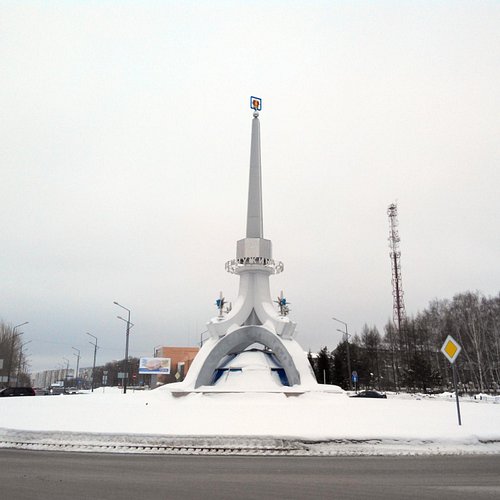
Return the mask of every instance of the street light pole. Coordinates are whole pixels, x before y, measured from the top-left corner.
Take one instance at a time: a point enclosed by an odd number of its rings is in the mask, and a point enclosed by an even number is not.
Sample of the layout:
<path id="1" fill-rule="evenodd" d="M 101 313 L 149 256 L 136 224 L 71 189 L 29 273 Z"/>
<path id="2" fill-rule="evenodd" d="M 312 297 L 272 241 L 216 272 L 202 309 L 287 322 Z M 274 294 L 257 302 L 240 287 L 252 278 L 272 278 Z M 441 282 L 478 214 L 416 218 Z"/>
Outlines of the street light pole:
<path id="1" fill-rule="evenodd" d="M 12 369 L 13 353 L 14 353 L 15 341 L 16 335 L 20 335 L 21 333 L 17 334 L 15 333 L 16 329 L 29 323 L 30 322 L 24 322 L 24 323 L 14 326 L 12 330 L 12 334 L 11 349 L 10 354 L 9 367 L 7 381 L 7 387 L 11 386 L 10 385 L 11 373 Z"/>
<path id="2" fill-rule="evenodd" d="M 96 360 L 96 354 L 98 346 L 97 345 L 97 337 L 93 335 L 88 332 L 85 333 L 95 339 L 95 343 L 89 341 L 90 344 L 94 346 L 93 369 L 92 367 L 91 391 L 92 393 L 94 390 L 94 379 Z"/>
<path id="3" fill-rule="evenodd" d="M 130 327 L 131 323 L 130 321 L 131 311 L 127 308 L 115 301 L 114 300 L 114 304 L 120 307 L 128 312 L 128 318 L 129 319 L 125 320 L 127 325 L 126 330 L 126 344 L 125 348 L 124 377 L 123 381 L 124 393 L 125 395 L 127 388 L 128 366 L 128 359 L 129 341 Z M 119 317 L 120 320 L 124 318 Z"/>
<path id="4" fill-rule="evenodd" d="M 69 359 L 68 359 L 64 357 L 62 358 L 65 362 L 66 360 L 66 367 L 64 381 L 64 387 L 66 387 L 67 379 L 68 379 L 69 367 Z"/>
<path id="5" fill-rule="evenodd" d="M 346 331 L 338 330 L 345 334 L 346 344 L 347 357 L 348 373 L 348 378 L 350 390 L 352 391 L 351 365 L 350 358 L 349 336 L 348 331 L 348 327 L 347 323 L 334 317 L 332 317 L 333 320 L 338 322 L 344 325 Z"/>
<path id="6" fill-rule="evenodd" d="M 75 375 L 76 387 L 78 390 L 78 380 L 79 370 L 80 352 L 82 352 L 78 349 L 74 347 L 71 348 L 78 352 L 78 354 L 73 353 L 77 358 L 76 373 Z"/>
<path id="7" fill-rule="evenodd" d="M 16 381 L 16 387 L 18 387 L 18 382 L 20 377 L 21 371 L 22 356 L 23 348 L 26 345 L 32 342 L 32 340 L 28 340 L 30 341 L 25 342 L 20 345 L 20 355 L 19 360 L 18 371 Z"/>
<path id="8" fill-rule="evenodd" d="M 117 318 L 123 321 L 127 324 L 126 341 L 126 347 L 125 351 L 126 355 L 126 362 L 124 367 L 125 371 L 125 373 L 128 383 L 128 353 L 129 337 L 130 329 L 135 325 L 128 319 L 126 319 L 118 315 Z M 124 393 L 126 393 L 127 384 L 126 383 L 122 386 L 124 386 Z M 130 313 L 129 316 L 130 318 Z"/>

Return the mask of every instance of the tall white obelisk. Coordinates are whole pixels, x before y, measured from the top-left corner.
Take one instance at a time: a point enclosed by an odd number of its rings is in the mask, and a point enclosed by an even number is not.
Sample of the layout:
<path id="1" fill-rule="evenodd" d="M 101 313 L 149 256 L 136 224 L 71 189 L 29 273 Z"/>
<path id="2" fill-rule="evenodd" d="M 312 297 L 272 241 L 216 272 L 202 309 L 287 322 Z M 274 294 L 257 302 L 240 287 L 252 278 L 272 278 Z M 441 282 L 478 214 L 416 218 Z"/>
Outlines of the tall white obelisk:
<path id="1" fill-rule="evenodd" d="M 283 271 L 283 263 L 272 260 L 272 246 L 271 241 L 263 237 L 262 185 L 259 111 L 261 106 L 261 100 L 251 97 L 251 105 L 253 112 L 247 218 L 246 237 L 237 242 L 236 259 L 226 262 L 226 270 L 239 276 L 240 280 L 238 296 L 231 310 L 210 320 L 207 325 L 210 336 L 194 360 L 186 378 L 182 383 L 175 384 L 176 390 L 193 391 L 213 390 L 215 385 L 223 390 L 217 376 L 222 367 L 226 366 L 228 358 L 234 359 L 244 354 L 249 346 L 256 344 L 263 346 L 265 354 L 272 353 L 274 362 L 273 369 L 284 372 L 282 379 L 283 390 L 288 391 L 294 389 L 298 392 L 313 390 L 326 390 L 330 392 L 343 392 L 336 386 L 322 386 L 317 383 L 306 355 L 298 343 L 294 340 L 296 324 L 281 310 L 274 305 L 270 295 L 269 276 Z"/>

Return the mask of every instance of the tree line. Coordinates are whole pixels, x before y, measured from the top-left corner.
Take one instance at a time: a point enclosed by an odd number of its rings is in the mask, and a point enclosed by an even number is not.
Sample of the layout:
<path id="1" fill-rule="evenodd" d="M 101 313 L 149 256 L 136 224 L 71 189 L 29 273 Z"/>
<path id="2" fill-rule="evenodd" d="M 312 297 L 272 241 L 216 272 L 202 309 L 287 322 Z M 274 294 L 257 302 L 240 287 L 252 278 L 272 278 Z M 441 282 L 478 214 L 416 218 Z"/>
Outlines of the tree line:
<path id="1" fill-rule="evenodd" d="M 344 339 L 331 353 L 326 346 L 314 356 L 310 352 L 309 357 L 319 383 L 337 384 L 345 389 L 349 388 L 352 374 L 348 373 L 347 353 L 349 349 L 351 370 L 358 373 L 358 388 L 373 388 L 382 390 L 435 391 L 451 390 L 453 386 L 451 365 L 440 351 L 442 344 L 449 334 L 463 347 L 456 363 L 460 390 L 468 393 L 487 392 L 497 393 L 500 389 L 500 296 L 486 297 L 479 292 L 466 292 L 455 295 L 452 300 L 434 299 L 425 310 L 405 321 L 399 331 L 392 321 L 386 324 L 383 335 L 374 327 L 364 326 L 360 333 L 349 339 L 349 347 Z"/>
<path id="2" fill-rule="evenodd" d="M 462 350 L 456 362 L 460 390 L 464 392 L 500 392 L 500 294 L 494 297 L 487 297 L 479 292 L 463 292 L 450 299 L 434 299 L 426 309 L 405 321 L 400 332 L 390 320 L 385 327 L 382 335 L 375 326 L 365 325 L 360 332 L 349 339 L 349 346 L 345 339 L 331 352 L 326 346 L 315 355 L 308 354 L 318 382 L 339 385 L 345 389 L 350 388 L 351 374 L 348 369 L 347 354 L 349 349 L 351 372 L 356 371 L 358 376 L 357 387 L 385 390 L 432 391 L 451 390 L 453 386 L 451 366 L 440 350 L 446 337 L 451 334 L 461 346 Z M 12 327 L 0 320 L 0 387 L 7 385 L 7 378 L 10 378 L 10 385 L 30 385 L 29 365 L 19 333 L 13 331 Z M 122 385 L 122 380 L 117 375 L 125 371 L 124 359 L 96 367 L 94 375 L 94 386 L 100 386 L 106 379 L 106 385 Z M 129 385 L 140 383 L 142 379 L 138 372 L 139 359 L 129 358 Z M 83 376 L 84 384 L 92 379 L 89 372 Z"/>
<path id="3" fill-rule="evenodd" d="M 123 385 L 123 379 L 118 377 L 120 373 L 125 373 L 125 359 L 121 360 L 108 362 L 103 365 L 95 367 L 94 378 L 94 387 L 107 386 L 118 386 Z M 142 378 L 139 374 L 139 358 L 135 357 L 128 357 L 128 376 L 127 385 L 131 386 L 138 385 Z M 86 384 L 89 386 L 91 379 L 91 369 L 90 373 L 86 374 Z"/>
<path id="4" fill-rule="evenodd" d="M 16 385 L 21 386 L 26 385 L 30 385 L 29 366 L 25 352 L 23 352 L 23 342 L 19 332 L 15 332 L 11 326 L 0 320 L 0 387 L 6 387 L 9 381 L 11 386 Z"/>

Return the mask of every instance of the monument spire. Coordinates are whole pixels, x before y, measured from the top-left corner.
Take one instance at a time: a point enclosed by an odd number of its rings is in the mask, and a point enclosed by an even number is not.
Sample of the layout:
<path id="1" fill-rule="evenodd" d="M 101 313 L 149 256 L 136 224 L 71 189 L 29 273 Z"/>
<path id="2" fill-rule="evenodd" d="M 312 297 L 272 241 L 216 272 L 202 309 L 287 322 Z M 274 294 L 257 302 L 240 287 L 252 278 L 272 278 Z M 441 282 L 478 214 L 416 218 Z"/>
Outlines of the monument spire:
<path id="1" fill-rule="evenodd" d="M 260 99 L 252 98 L 252 106 L 254 110 L 252 124 L 251 150 L 250 161 L 249 186 L 248 197 L 247 222 L 246 238 L 263 238 L 263 220 L 262 197 L 261 157 L 259 112 L 258 111 L 261 107 L 261 103 Z"/>
<path id="2" fill-rule="evenodd" d="M 172 384 L 173 391 L 182 393 L 197 392 L 228 392 L 267 391 L 299 394 L 306 391 L 325 391 L 342 392 L 338 386 L 318 386 L 303 348 L 295 341 L 296 325 L 288 316 L 288 304 L 282 292 L 278 298 L 279 312 L 271 298 L 269 277 L 284 271 L 283 263 L 272 258 L 272 241 L 263 237 L 262 188 L 259 112 L 261 108 L 261 99 L 251 96 L 250 105 L 253 111 L 246 237 L 237 241 L 236 258 L 226 262 L 226 271 L 239 276 L 239 291 L 233 307 L 225 308 L 225 300 L 222 293 L 217 301 L 218 314 L 206 324 L 210 336 L 205 342 L 190 368 L 185 380 L 178 384 Z M 239 374 L 234 374 L 233 366 Z"/>

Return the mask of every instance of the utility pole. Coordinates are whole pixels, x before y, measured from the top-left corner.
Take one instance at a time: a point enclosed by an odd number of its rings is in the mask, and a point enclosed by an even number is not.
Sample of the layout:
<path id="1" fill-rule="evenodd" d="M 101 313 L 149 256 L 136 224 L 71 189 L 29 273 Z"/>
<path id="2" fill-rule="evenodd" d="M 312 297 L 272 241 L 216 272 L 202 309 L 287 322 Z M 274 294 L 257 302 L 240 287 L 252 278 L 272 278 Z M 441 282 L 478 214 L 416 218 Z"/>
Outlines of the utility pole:
<path id="1" fill-rule="evenodd" d="M 338 322 L 344 325 L 345 329 L 345 331 L 339 330 L 337 330 L 344 334 L 345 334 L 346 346 L 347 359 L 348 375 L 349 387 L 352 392 L 352 377 L 350 356 L 349 337 L 348 331 L 348 327 L 347 323 L 334 317 L 332 317 L 333 320 Z"/>
<path id="2" fill-rule="evenodd" d="M 78 352 L 76 353 L 78 354 L 73 353 L 77 358 L 76 373 L 75 375 L 76 387 L 78 390 L 78 380 L 79 370 L 80 352 L 82 352 L 78 349 L 74 347 L 71 348 Z"/>
<path id="3" fill-rule="evenodd" d="M 128 317 L 126 320 L 118 315 L 118 318 L 126 322 L 126 343 L 125 350 L 124 373 L 124 377 L 123 381 L 124 395 L 127 389 L 128 365 L 128 359 L 129 341 L 129 337 L 131 325 L 130 317 L 132 312 L 127 308 L 115 301 L 114 300 L 114 304 L 120 307 L 128 312 Z"/>
<path id="4" fill-rule="evenodd" d="M 91 387 L 91 392 L 95 391 L 94 390 L 94 382 L 95 372 L 96 358 L 96 354 L 98 347 L 97 342 L 98 338 L 88 332 L 85 333 L 95 339 L 95 343 L 89 341 L 90 344 L 94 346 L 93 366 L 92 370 Z"/>

